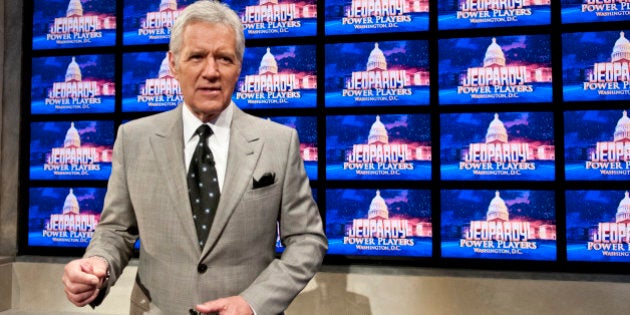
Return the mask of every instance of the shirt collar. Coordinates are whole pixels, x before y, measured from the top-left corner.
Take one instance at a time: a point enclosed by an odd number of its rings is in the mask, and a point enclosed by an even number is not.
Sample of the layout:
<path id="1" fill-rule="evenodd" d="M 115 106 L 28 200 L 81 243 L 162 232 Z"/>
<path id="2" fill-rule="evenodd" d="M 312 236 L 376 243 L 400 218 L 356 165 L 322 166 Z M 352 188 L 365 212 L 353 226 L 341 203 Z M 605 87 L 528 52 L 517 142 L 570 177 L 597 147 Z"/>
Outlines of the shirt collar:
<path id="1" fill-rule="evenodd" d="M 233 114 L 233 102 L 231 102 L 216 118 L 207 123 L 215 134 L 220 137 L 227 132 L 228 136 Z M 190 141 L 198 127 L 204 123 L 194 115 L 190 110 L 187 105 L 183 104 L 183 108 L 182 112 L 184 141 L 186 142 Z"/>

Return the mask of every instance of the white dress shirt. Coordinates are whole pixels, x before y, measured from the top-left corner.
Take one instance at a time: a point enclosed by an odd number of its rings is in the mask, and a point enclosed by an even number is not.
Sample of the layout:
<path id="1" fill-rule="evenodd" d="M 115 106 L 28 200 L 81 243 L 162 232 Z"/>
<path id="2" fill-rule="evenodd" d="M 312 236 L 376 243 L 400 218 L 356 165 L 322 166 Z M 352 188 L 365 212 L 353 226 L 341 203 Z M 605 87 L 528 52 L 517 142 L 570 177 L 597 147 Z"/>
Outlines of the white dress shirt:
<path id="1" fill-rule="evenodd" d="M 222 190 L 223 184 L 225 180 L 225 176 L 228 157 L 228 153 L 230 138 L 230 129 L 233 113 L 233 108 L 234 104 L 230 103 L 215 119 L 207 124 L 213 130 L 213 135 L 209 137 L 208 144 L 214 157 L 220 190 Z M 196 129 L 204 123 L 195 116 L 184 103 L 182 112 L 183 126 L 183 132 L 185 148 L 185 165 L 187 172 L 198 141 L 198 137 L 195 133 Z"/>

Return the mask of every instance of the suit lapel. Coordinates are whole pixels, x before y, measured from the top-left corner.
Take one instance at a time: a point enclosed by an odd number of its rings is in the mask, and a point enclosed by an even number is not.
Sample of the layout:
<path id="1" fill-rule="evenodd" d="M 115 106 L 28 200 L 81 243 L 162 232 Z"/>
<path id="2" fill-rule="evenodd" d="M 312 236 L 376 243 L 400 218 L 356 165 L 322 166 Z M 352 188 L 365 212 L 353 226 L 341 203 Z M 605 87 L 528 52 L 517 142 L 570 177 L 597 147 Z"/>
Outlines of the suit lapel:
<path id="1" fill-rule="evenodd" d="M 178 205 L 171 209 L 176 212 L 183 227 L 183 231 L 199 255 L 199 249 L 195 227 L 192 218 L 192 212 L 189 201 L 183 150 L 184 150 L 183 135 L 182 109 L 180 104 L 178 108 L 168 113 L 169 114 L 163 128 L 159 129 L 154 133 L 150 135 L 150 139 L 152 149 L 158 163 L 158 170 L 163 174 L 165 179 L 162 184 L 167 186 L 174 205 Z"/>
<path id="2" fill-rule="evenodd" d="M 256 129 L 249 117 L 234 105 L 234 111 L 230 134 L 230 140 L 227 166 L 225 180 L 218 209 L 205 247 L 203 251 L 204 256 L 208 254 L 210 250 L 216 243 L 231 215 L 232 215 L 248 186 L 252 185 L 253 172 L 261 152 L 263 143 L 258 135 L 250 131 Z"/>

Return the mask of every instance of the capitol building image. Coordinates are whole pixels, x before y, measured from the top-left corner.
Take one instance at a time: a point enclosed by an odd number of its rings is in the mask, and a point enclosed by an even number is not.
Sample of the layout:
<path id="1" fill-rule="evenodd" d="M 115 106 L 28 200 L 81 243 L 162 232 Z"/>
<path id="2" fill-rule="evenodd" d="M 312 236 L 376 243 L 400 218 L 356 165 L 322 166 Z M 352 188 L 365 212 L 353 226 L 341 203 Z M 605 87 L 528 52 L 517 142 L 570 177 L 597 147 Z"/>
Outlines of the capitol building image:
<path id="1" fill-rule="evenodd" d="M 374 48 L 370 52 L 365 68 L 367 72 L 378 71 L 386 71 L 390 70 L 388 64 L 385 54 L 380 47 L 378 43 L 374 43 Z M 405 69 L 405 86 L 427 86 L 430 84 L 430 80 L 429 71 L 421 69 Z M 348 85 L 346 82 L 346 86 Z"/>
<path id="2" fill-rule="evenodd" d="M 493 37 L 489 45 L 486 50 L 483 60 L 483 68 L 501 68 L 513 66 L 518 68 L 518 65 L 513 65 L 508 62 L 502 47 L 497 42 L 497 38 Z M 535 64 L 524 65 L 529 76 L 530 82 L 521 82 L 521 84 L 536 83 L 547 83 L 552 82 L 552 71 L 551 67 L 546 67 Z M 460 82 L 464 82 L 467 74 L 463 72 L 460 76 Z M 514 64 L 521 64 L 520 60 L 516 60 Z"/>
<path id="3" fill-rule="evenodd" d="M 500 196 L 499 191 L 495 191 L 495 197 L 491 201 L 488 207 L 488 210 L 486 216 L 486 221 L 509 221 L 509 214 L 507 206 L 504 201 Z"/>
<path id="4" fill-rule="evenodd" d="M 72 187 L 65 199 L 63 207 L 63 214 L 80 214 L 80 209 L 77 197 L 74 195 Z"/>
<path id="5" fill-rule="evenodd" d="M 629 192 L 625 191 L 624 197 L 619 203 L 615 217 L 616 218 L 615 222 L 618 223 L 630 224 L 630 199 Z"/>
<path id="6" fill-rule="evenodd" d="M 616 41 L 611 54 L 611 62 L 615 63 L 618 62 L 630 62 L 630 42 L 625 37 L 625 33 L 621 30 L 619 39 Z"/>
<path id="7" fill-rule="evenodd" d="M 618 121 L 615 128 L 614 135 L 614 142 L 619 143 L 617 142 L 626 143 L 630 143 L 630 119 L 627 115 L 627 111 L 625 110 L 624 110 L 622 116 Z"/>

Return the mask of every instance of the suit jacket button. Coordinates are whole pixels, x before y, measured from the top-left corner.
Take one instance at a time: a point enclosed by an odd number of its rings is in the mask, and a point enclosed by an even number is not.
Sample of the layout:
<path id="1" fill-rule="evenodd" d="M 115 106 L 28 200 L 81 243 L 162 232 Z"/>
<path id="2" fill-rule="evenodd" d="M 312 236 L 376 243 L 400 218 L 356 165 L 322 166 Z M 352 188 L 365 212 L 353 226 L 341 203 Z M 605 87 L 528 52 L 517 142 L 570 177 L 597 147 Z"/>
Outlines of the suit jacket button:
<path id="1" fill-rule="evenodd" d="M 200 273 L 205 273 L 207 269 L 208 268 L 206 264 L 199 264 L 197 267 L 197 271 Z"/>

